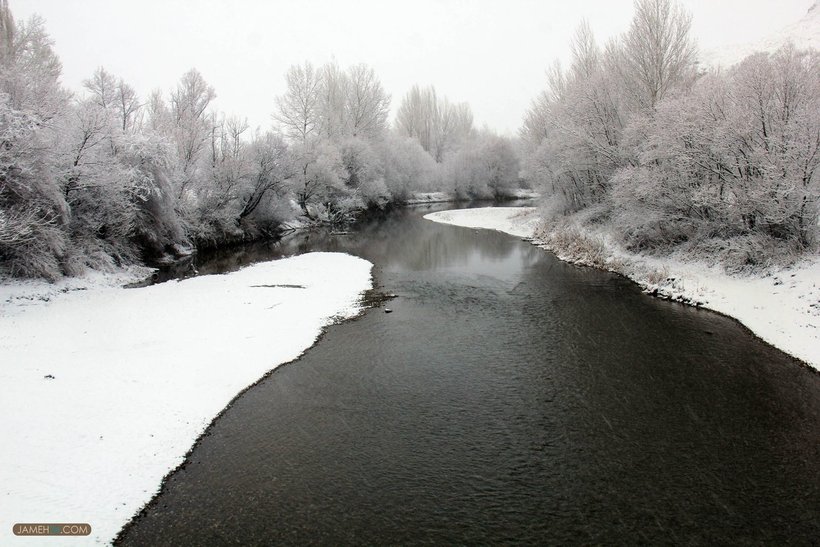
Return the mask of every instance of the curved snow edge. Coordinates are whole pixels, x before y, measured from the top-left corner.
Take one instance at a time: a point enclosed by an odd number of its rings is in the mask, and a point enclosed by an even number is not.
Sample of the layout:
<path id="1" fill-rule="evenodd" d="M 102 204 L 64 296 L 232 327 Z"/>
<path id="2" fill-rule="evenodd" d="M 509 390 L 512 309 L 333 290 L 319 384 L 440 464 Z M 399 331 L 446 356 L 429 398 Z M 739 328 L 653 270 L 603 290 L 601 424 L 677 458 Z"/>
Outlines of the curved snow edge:
<path id="1" fill-rule="evenodd" d="M 59 299 L 0 318 L 0 383 L 2 387 L 0 435 L 10 441 L 0 455 L 0 485 L 1 544 L 15 522 L 85 522 L 91 524 L 93 542 L 110 544 L 122 527 L 150 501 L 169 472 L 177 468 L 209 424 L 243 391 L 277 367 L 296 359 L 317 340 L 328 324 L 360 314 L 363 293 L 372 287 L 371 262 L 342 253 L 312 253 L 251 266 L 229 274 L 199 277 L 137 289 L 104 288 L 63 294 Z M 48 544 L 73 545 L 77 539 L 54 537 Z M 13 538 L 24 546 L 27 538 Z"/>
<path id="2" fill-rule="evenodd" d="M 761 339 L 820 371 L 820 257 L 810 258 L 795 266 L 756 276 L 737 276 L 727 274 L 717 267 L 675 258 L 657 258 L 627 252 L 614 243 L 611 238 L 600 234 L 585 234 L 604 247 L 606 266 L 593 265 L 625 276 L 642 286 L 648 294 L 705 308 L 734 318 Z M 466 227 L 492 229 L 527 239 L 551 252 L 564 261 L 589 265 L 579 257 L 563 255 L 533 237 L 539 222 L 537 208 L 491 208 L 452 210 L 428 214 L 423 218 L 436 222 Z"/>

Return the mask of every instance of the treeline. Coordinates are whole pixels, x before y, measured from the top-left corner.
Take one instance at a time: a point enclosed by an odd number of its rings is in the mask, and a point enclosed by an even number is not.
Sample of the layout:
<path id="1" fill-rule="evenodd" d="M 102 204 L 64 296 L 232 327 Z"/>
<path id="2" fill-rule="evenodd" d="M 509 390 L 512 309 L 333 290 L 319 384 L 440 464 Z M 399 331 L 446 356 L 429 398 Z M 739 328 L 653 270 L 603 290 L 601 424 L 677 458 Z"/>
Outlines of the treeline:
<path id="1" fill-rule="evenodd" d="M 287 92 L 271 99 L 273 126 L 269 131 L 252 130 L 245 119 L 225 116 L 212 106 L 217 93 L 195 69 L 186 73 L 169 93 L 157 91 L 142 99 L 128 83 L 100 68 L 84 82 L 84 89 L 75 95 L 60 85 L 61 65 L 41 19 L 35 17 L 24 23 L 14 21 L 6 0 L 0 0 L 0 274 L 51 279 L 134 263 L 170 260 L 202 247 L 276 235 L 288 222 L 344 222 L 366 208 L 405 202 L 413 192 L 447 191 L 464 198 L 497 197 L 518 183 L 519 161 L 512 141 L 474 128 L 469 106 L 437 97 L 434 88 L 410 90 L 400 106 L 400 121 L 391 129 L 388 118 L 391 100 L 372 68 L 362 64 L 343 69 L 333 62 L 318 68 L 308 63 L 292 67 L 286 74 Z"/>
<path id="2" fill-rule="evenodd" d="M 816 51 L 800 51 L 788 44 L 775 53 L 757 53 L 728 69 L 704 69 L 696 64 L 696 48 L 690 36 L 691 17 L 671 0 L 637 0 L 629 32 L 600 49 L 586 23 L 580 26 L 573 41 L 571 66 L 564 70 L 556 63 L 549 72 L 549 87 L 533 102 L 520 133 L 526 146 L 525 175 L 546 191 L 548 216 L 555 220 L 570 215 L 586 223 L 610 223 L 628 247 L 634 250 L 670 250 L 676 247 L 719 258 L 734 268 L 767 264 L 775 255 L 794 254 L 816 248 L 820 199 L 820 57 Z"/>

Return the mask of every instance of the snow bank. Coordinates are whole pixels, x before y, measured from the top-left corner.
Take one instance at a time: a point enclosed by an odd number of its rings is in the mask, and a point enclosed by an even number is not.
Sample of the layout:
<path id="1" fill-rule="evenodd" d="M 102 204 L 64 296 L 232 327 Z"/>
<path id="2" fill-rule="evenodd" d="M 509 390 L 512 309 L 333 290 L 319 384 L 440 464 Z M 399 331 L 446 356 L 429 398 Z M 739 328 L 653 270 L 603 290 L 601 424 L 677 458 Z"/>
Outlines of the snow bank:
<path id="1" fill-rule="evenodd" d="M 424 193 L 418 192 L 412 194 L 410 198 L 406 201 L 408 205 L 451 202 L 470 201 L 470 199 L 460 198 L 453 193 L 441 192 L 430 192 Z M 539 193 L 529 189 L 519 189 L 510 189 L 504 192 L 501 198 L 510 200 L 521 199 L 532 199 L 540 197 Z M 483 201 L 489 201 L 490 199 L 484 198 Z"/>
<path id="2" fill-rule="evenodd" d="M 480 208 L 444 211 L 427 214 L 423 218 L 437 222 L 471 228 L 480 228 L 496 230 L 520 237 L 532 237 L 539 218 L 535 208 L 529 207 L 494 207 L 490 208 Z"/>
<path id="3" fill-rule="evenodd" d="M 757 276 L 728 275 L 720 268 L 677 258 L 658 258 L 630 253 L 620 248 L 610 239 L 598 234 L 595 239 L 603 244 L 608 255 L 606 260 L 612 270 L 627 276 L 644 287 L 647 292 L 672 299 L 691 302 L 736 318 L 759 337 L 786 352 L 820 369 L 820 257 L 809 259 L 796 266 L 773 271 Z M 532 237 L 538 224 L 538 214 L 536 208 L 483 208 L 448 211 L 428 214 L 424 218 L 434 221 L 466 227 L 494 229 L 520 237 Z M 558 258 L 573 262 L 575 257 L 558 254 Z"/>
<path id="4" fill-rule="evenodd" d="M 659 295 L 675 300 L 688 299 L 705 307 L 734 317 L 762 339 L 820 370 L 820 258 L 814 257 L 792 267 L 771 270 L 765 274 L 752 276 L 726 274 L 720 267 L 673 258 L 643 257 L 622 251 L 620 255 L 628 257 L 627 275 L 641 284 L 650 292 L 658 291 Z"/>
<path id="5" fill-rule="evenodd" d="M 315 342 L 323 327 L 336 319 L 351 317 L 360 311 L 360 293 L 371 287 L 370 262 L 347 255 L 334 253 L 313 253 L 252 266 L 226 275 L 204 276 L 137 289 L 103 288 L 58 293 L 52 300 L 32 306 L 20 306 L 22 300 L 0 301 L 0 439 L 0 544 L 31 545 L 88 545 L 88 538 L 27 538 L 11 536 L 15 522 L 75 522 L 92 524 L 92 540 L 108 544 L 125 524 L 153 496 L 165 475 L 182 462 L 185 454 L 214 417 L 241 391 L 276 366 L 294 359 Z"/>
<path id="6" fill-rule="evenodd" d="M 143 281 L 153 273 L 155 269 L 143 266 L 131 266 L 111 272 L 90 271 L 80 277 L 65 277 L 54 283 L 48 283 L 41 280 L 27 280 L 0 278 L 0 316 L 17 313 L 29 306 L 36 306 L 43 305 L 72 291 L 82 291 L 106 288 L 119 288 L 124 285 Z"/>
<path id="7" fill-rule="evenodd" d="M 540 193 L 530 189 L 518 188 L 520 189 L 514 189 L 504 192 L 504 197 L 511 199 L 536 199 L 540 197 Z"/>
<path id="8" fill-rule="evenodd" d="M 410 198 L 405 202 L 408 204 L 441 203 L 439 202 L 454 202 L 458 201 L 457 197 L 454 194 L 442 192 L 418 192 L 412 194 Z"/>

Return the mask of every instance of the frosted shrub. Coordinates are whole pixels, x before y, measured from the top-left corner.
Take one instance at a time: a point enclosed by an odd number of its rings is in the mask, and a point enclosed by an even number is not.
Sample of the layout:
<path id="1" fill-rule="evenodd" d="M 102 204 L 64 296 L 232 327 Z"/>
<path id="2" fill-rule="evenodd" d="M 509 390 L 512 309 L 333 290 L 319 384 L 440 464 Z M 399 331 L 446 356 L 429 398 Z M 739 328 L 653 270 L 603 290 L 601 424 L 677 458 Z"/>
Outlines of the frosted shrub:
<path id="1" fill-rule="evenodd" d="M 664 268 L 649 271 L 646 275 L 646 283 L 653 285 L 659 285 L 666 281 L 669 276 L 669 272 L 667 268 L 663 267 Z"/>
<path id="2" fill-rule="evenodd" d="M 698 218 L 687 218 L 685 212 L 691 207 L 688 203 L 684 184 L 674 178 L 668 178 L 664 172 L 651 168 L 634 168 L 620 170 L 613 180 L 611 198 L 613 223 L 628 249 L 635 251 L 641 251 L 657 249 L 666 249 L 689 240 L 697 234 L 699 227 Z"/>
<path id="3" fill-rule="evenodd" d="M 609 219 L 629 249 L 637 251 L 669 251 L 679 248 L 701 255 L 711 249 L 734 270 L 762 267 L 780 257 L 817 249 L 820 205 L 820 56 L 815 50 L 799 51 L 789 44 L 774 53 L 755 53 L 727 71 L 696 74 L 693 45 L 689 38 L 690 17 L 671 0 L 639 0 L 629 32 L 600 51 L 585 24 L 580 27 L 572 44 L 572 63 L 566 70 L 557 65 L 549 71 L 549 87 L 535 99 L 520 133 L 527 153 L 523 173 L 543 192 L 545 216 L 553 220 L 570 214 L 581 225 Z M 603 214 L 585 212 L 603 204 Z"/>
<path id="4" fill-rule="evenodd" d="M 365 206 L 374 206 L 382 209 L 390 200 L 390 194 L 384 181 L 384 167 L 376 152 L 369 142 L 359 138 L 351 137 L 344 141 L 341 146 L 341 159 L 345 172 L 343 178 L 349 192 L 358 196 Z"/>
<path id="5" fill-rule="evenodd" d="M 785 244 L 764 234 L 749 234 L 730 238 L 713 238 L 700 241 L 688 249 L 693 256 L 710 264 L 720 264 L 728 273 L 749 273 L 765 269 L 773 265 L 786 266 L 798 259 L 801 253 L 801 249 L 797 243 Z"/>
<path id="6" fill-rule="evenodd" d="M 350 195 L 334 201 L 330 201 L 326 203 L 319 209 L 318 220 L 329 224 L 332 226 L 344 226 L 352 222 L 355 218 L 357 213 L 361 211 L 365 205 L 361 198 L 355 195 Z"/>
<path id="7" fill-rule="evenodd" d="M 473 134 L 473 116 L 468 103 L 453 103 L 445 97 L 440 97 L 433 86 L 422 88 L 415 84 L 401 101 L 396 116 L 395 126 L 399 135 L 415 139 L 428 154 L 438 163 L 444 162 L 453 152 L 458 150 Z"/>
<path id="8" fill-rule="evenodd" d="M 60 189 L 54 166 L 55 160 L 51 150 L 53 134 L 41 125 L 43 121 L 29 111 L 23 111 L 12 108 L 8 95 L 1 94 L 0 99 L 0 139 L 4 143 L 0 148 L 0 258 L 5 264 L 5 269 L 12 275 L 28 277 L 42 277 L 53 280 L 62 275 L 60 261 L 66 249 L 66 223 L 69 217 L 69 208 Z"/>
<path id="9" fill-rule="evenodd" d="M 608 255 L 604 241 L 597 237 L 590 237 L 577 228 L 566 223 L 550 224 L 543 222 L 535 232 L 535 238 L 542 243 L 557 255 L 579 264 L 602 268 L 607 268 L 607 259 Z"/>
<path id="10" fill-rule="evenodd" d="M 600 203 L 588 207 L 580 211 L 574 215 L 574 220 L 583 226 L 595 226 L 604 224 L 610 221 L 612 216 L 611 204 L 607 203 Z"/>
<path id="11" fill-rule="evenodd" d="M 19 277 L 38 277 L 53 281 L 57 279 L 63 275 L 62 260 L 65 254 L 67 238 L 65 232 L 60 227 L 43 223 L 39 223 L 32 227 L 32 238 L 17 242 L 12 245 L 0 245 L 0 256 L 5 260 L 2 269 L 12 276 Z"/>
<path id="12" fill-rule="evenodd" d="M 384 140 L 376 146 L 382 161 L 385 185 L 390 193 L 392 200 L 400 203 L 406 201 L 412 192 L 426 192 L 441 188 L 434 188 L 434 183 L 437 167 L 435 161 L 421 146 L 417 140 L 407 137 L 403 137 L 388 131 L 384 136 Z"/>
<path id="13" fill-rule="evenodd" d="M 374 207 L 382 209 L 390 202 L 390 193 L 383 178 L 367 179 L 359 185 L 358 194 L 363 203 L 366 207 Z"/>

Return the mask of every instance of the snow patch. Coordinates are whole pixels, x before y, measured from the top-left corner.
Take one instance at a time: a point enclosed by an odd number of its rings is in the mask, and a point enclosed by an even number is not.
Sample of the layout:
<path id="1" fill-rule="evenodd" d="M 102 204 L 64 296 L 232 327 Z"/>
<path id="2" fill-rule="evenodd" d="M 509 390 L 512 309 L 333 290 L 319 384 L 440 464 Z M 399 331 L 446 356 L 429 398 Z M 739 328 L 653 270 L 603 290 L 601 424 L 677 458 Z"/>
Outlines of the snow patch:
<path id="1" fill-rule="evenodd" d="M 454 202 L 458 201 L 457 197 L 453 194 L 444 192 L 418 192 L 412 194 L 410 198 L 405 203 L 410 204 L 437 203 L 442 202 Z"/>
<path id="2" fill-rule="evenodd" d="M 625 275 L 642 286 L 647 293 L 708 308 L 735 318 L 761 338 L 784 351 L 820 369 L 820 257 L 808 258 L 799 264 L 752 276 L 730 275 L 718 267 L 673 256 L 661 258 L 627 252 L 605 234 L 587 233 L 586 237 L 602 243 L 607 255 L 604 260 L 607 268 Z M 424 218 L 437 222 L 472 228 L 488 228 L 528 239 L 533 238 L 539 223 L 538 210 L 530 208 L 487 208 L 444 211 L 428 214 Z M 577 263 L 576 257 L 556 253 L 559 259 Z"/>
<path id="3" fill-rule="evenodd" d="M 443 211 L 427 214 L 424 218 L 431 221 L 471 228 L 488 229 L 500 231 L 520 237 L 532 237 L 539 218 L 536 209 L 532 207 L 494 207 L 490 208 L 481 208 Z"/>
<path id="4" fill-rule="evenodd" d="M 0 278 L 0 316 L 5 316 L 19 312 L 30 306 L 43 305 L 74 291 L 86 291 L 105 288 L 118 288 L 124 285 L 143 281 L 157 270 L 144 266 L 131 266 L 112 272 L 89 271 L 81 277 L 65 277 L 54 283 L 32 279 L 25 280 L 17 279 Z"/>
<path id="5" fill-rule="evenodd" d="M 432 203 L 470 201 L 470 199 L 460 198 L 453 193 L 441 192 L 418 192 L 413 194 L 405 203 L 410 205 Z M 500 196 L 499 199 L 515 200 L 520 199 L 534 199 L 540 197 L 539 193 L 530 189 L 517 188 L 505 190 Z"/>
<path id="6" fill-rule="evenodd" d="M 0 434 L 4 447 L 0 454 L 0 543 L 78 545 L 77 538 L 16 538 L 11 531 L 14 522 L 81 522 L 92 524 L 92 541 L 109 544 L 123 526 L 153 497 L 166 474 L 180 464 L 196 439 L 236 394 L 277 366 L 293 360 L 314 343 L 324 327 L 336 319 L 350 318 L 360 312 L 362 292 L 371 287 L 370 262 L 340 253 L 313 253 L 252 266 L 226 275 L 204 276 L 137 289 L 105 288 L 101 279 L 82 290 L 56 291 L 57 298 L 27 306 L 20 284 L 2 288 L 0 323 Z"/>
<path id="7" fill-rule="evenodd" d="M 540 193 L 530 189 L 519 188 L 505 191 L 503 197 L 510 199 L 536 199 L 540 197 Z"/>

